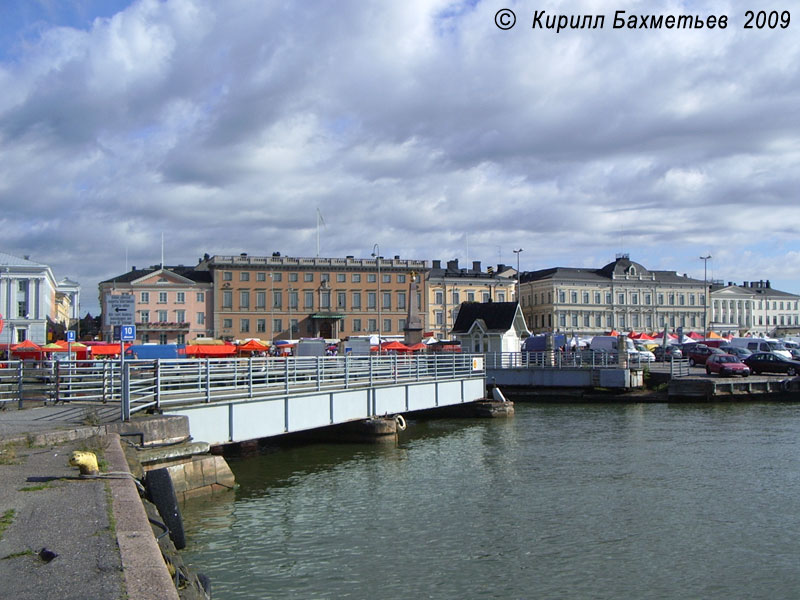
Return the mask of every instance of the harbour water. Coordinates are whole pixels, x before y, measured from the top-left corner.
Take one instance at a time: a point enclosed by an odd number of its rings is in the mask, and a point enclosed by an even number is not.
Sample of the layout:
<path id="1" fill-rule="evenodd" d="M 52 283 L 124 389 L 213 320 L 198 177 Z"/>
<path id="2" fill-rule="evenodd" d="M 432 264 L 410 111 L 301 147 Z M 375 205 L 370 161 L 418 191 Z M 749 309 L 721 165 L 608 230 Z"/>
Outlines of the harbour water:
<path id="1" fill-rule="evenodd" d="M 210 576 L 216 599 L 361 598 L 522 598 L 583 599 L 788 598 L 800 596 L 800 404 L 518 404 L 514 419 L 412 421 L 395 446 L 317 444 L 287 449 L 230 462 L 241 487 L 235 494 L 187 504 L 183 509 L 189 544 L 184 554 L 189 564 Z"/>

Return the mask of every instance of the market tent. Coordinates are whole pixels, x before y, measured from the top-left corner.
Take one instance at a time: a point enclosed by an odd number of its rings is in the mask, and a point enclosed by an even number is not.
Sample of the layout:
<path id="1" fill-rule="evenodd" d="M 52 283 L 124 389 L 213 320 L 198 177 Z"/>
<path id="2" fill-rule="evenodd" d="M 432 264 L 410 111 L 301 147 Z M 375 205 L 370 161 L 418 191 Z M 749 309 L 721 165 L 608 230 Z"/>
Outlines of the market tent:
<path id="1" fill-rule="evenodd" d="M 707 337 L 706 335 L 706 339 L 724 339 L 723 336 L 722 336 L 718 334 L 713 331 L 709 331 Z"/>
<path id="2" fill-rule="evenodd" d="M 409 351 L 415 352 L 424 350 L 428 347 L 423 343 L 421 342 L 408 347 Z"/>
<path id="3" fill-rule="evenodd" d="M 45 345 L 40 348 L 42 352 L 67 352 L 67 346 L 62 346 L 57 343 L 53 342 Z"/>
<path id="4" fill-rule="evenodd" d="M 409 351 L 409 347 L 402 343 L 398 341 L 393 341 L 382 344 L 382 350 L 387 351 L 405 352 Z"/>
<path id="5" fill-rule="evenodd" d="M 236 346 L 232 345 L 202 345 L 197 344 L 193 345 L 187 345 L 185 348 L 186 357 L 191 356 L 201 358 L 226 357 L 235 354 L 236 350 Z"/>
<path id="6" fill-rule="evenodd" d="M 27 359 L 40 358 L 42 353 L 41 347 L 35 343 L 29 340 L 25 340 L 24 342 L 11 346 L 10 350 L 12 354 L 16 354 L 23 359 Z"/>
<path id="7" fill-rule="evenodd" d="M 245 343 L 238 346 L 238 351 L 253 352 L 263 352 L 268 350 L 269 346 L 255 339 L 251 339 Z"/>
<path id="8" fill-rule="evenodd" d="M 617 336 L 621 335 L 617 331 L 612 329 L 611 331 L 606 333 L 605 335 L 610 336 Z"/>

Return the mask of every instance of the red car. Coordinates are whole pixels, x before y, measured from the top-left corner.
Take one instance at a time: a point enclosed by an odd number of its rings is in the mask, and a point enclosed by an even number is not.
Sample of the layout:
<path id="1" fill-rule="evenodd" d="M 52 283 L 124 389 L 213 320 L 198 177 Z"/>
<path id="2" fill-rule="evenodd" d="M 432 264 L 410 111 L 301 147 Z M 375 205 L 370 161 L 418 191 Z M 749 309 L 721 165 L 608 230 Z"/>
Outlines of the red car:
<path id="1" fill-rule="evenodd" d="M 706 361 L 706 374 L 716 373 L 722 376 L 731 376 L 740 375 L 746 377 L 750 375 L 751 369 L 736 356 L 728 354 L 711 354 Z"/>
<path id="2" fill-rule="evenodd" d="M 704 365 L 709 358 L 714 355 L 721 355 L 725 353 L 717 348 L 709 347 L 703 344 L 698 344 L 684 353 L 684 357 L 688 357 L 689 366 Z"/>

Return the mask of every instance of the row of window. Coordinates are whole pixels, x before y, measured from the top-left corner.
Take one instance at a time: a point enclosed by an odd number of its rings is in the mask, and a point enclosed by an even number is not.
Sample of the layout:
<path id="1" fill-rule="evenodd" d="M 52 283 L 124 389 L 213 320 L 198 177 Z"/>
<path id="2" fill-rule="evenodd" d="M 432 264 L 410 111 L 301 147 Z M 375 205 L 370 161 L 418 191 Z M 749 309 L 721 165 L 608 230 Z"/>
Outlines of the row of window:
<path id="1" fill-rule="evenodd" d="M 156 322 L 167 322 L 171 320 L 168 317 L 169 310 L 156 310 Z M 151 323 L 150 315 L 151 311 L 147 310 L 139 310 L 139 323 Z M 181 323 L 186 323 L 186 310 L 174 310 L 175 315 L 173 321 Z M 196 312 L 196 324 L 201 325 L 205 324 L 205 312 Z"/>
<path id="2" fill-rule="evenodd" d="M 735 309 L 739 310 L 748 309 L 746 310 L 765 309 L 770 310 L 770 302 L 766 300 L 766 307 L 764 307 L 764 301 L 760 300 L 756 301 L 740 300 L 714 300 L 713 303 L 716 310 L 724 309 L 726 308 L 731 310 Z M 798 310 L 800 304 L 796 301 L 772 301 L 771 310 Z"/>
<path id="3" fill-rule="evenodd" d="M 281 333 L 287 328 L 291 327 L 291 335 L 300 335 L 298 319 L 272 319 L 272 331 L 267 331 L 268 320 L 262 318 L 258 319 L 240 318 L 238 322 L 237 332 L 242 333 L 267 333 L 273 336 Z M 355 318 L 350 321 L 351 329 L 345 330 L 346 322 L 341 320 L 342 331 L 349 331 L 353 333 L 365 332 L 370 333 L 378 333 L 378 320 L 373 318 L 365 319 Z M 393 319 L 382 319 L 382 328 L 381 333 L 402 332 L 406 326 L 406 319 L 400 319 L 396 321 L 397 329 L 393 330 Z M 232 330 L 234 326 L 234 318 L 224 318 L 221 323 L 224 330 Z M 305 333 L 312 334 L 313 325 L 309 322 Z M 251 329 L 251 324 L 255 329 Z"/>
<path id="4" fill-rule="evenodd" d="M 347 299 L 347 292 L 342 291 L 334 292 L 327 290 L 307 290 L 302 292 L 303 296 L 303 308 L 313 310 L 316 306 L 320 309 L 328 309 L 335 308 L 341 310 L 348 310 Z M 267 310 L 267 291 L 259 291 L 239 290 L 238 295 L 238 310 L 249 310 L 253 299 L 255 310 Z M 381 292 L 381 308 L 387 310 L 407 310 L 407 292 Z M 350 293 L 350 309 L 357 310 L 364 308 L 362 301 L 366 298 L 366 310 L 377 310 L 378 292 L 364 292 L 355 291 Z M 273 290 L 271 309 L 282 309 L 284 301 L 284 292 L 280 290 Z M 234 291 L 224 290 L 222 294 L 222 309 L 233 309 Z M 292 309 L 299 309 L 300 291 L 289 291 L 287 295 L 288 307 Z M 421 304 L 421 295 L 417 294 L 418 309 Z M 395 301 L 392 305 L 392 294 L 395 294 Z M 315 295 L 318 299 L 315 305 Z"/>
<path id="5" fill-rule="evenodd" d="M 562 313 L 557 315 L 557 326 L 561 328 L 571 327 L 576 328 L 580 327 L 587 328 L 615 328 L 636 330 L 643 327 L 650 330 L 654 327 L 653 315 L 649 314 L 641 316 L 637 314 L 627 315 L 621 314 L 617 315 L 611 314 L 566 314 Z M 688 327 L 697 328 L 699 319 L 696 315 L 690 315 L 660 314 L 655 321 L 656 327 L 661 328 L 666 326 L 673 327 Z M 532 326 L 534 330 L 542 328 L 553 328 L 553 313 L 534 314 Z"/>
<path id="6" fill-rule="evenodd" d="M 255 272 L 255 281 L 260 282 L 267 281 L 268 278 L 275 282 L 279 282 L 283 280 L 283 273 L 279 272 Z M 251 280 L 251 272 L 242 270 L 239 274 L 239 281 L 245 282 Z M 353 284 L 362 282 L 362 273 L 350 273 L 350 280 Z M 346 283 L 347 279 L 347 273 L 335 273 L 335 279 L 337 283 Z M 289 282 L 299 282 L 299 274 L 296 272 L 290 272 L 286 274 Z M 307 272 L 303 274 L 303 282 L 314 282 L 315 273 L 311 272 Z M 229 271 L 222 271 L 222 281 L 233 281 L 233 272 Z M 366 283 L 375 283 L 377 280 L 377 273 L 366 273 Z M 319 273 L 319 282 L 326 282 L 331 281 L 331 273 Z M 383 273 L 381 276 L 382 283 L 392 283 L 392 274 Z M 406 274 L 395 274 L 394 276 L 397 283 L 406 283 Z"/>
<path id="7" fill-rule="evenodd" d="M 444 305 L 444 291 L 436 291 L 434 295 L 434 305 Z M 452 305 L 458 305 L 462 303 L 460 291 L 456 290 L 452 290 Z M 473 290 L 466 292 L 466 302 L 476 302 L 476 294 Z M 495 301 L 500 302 L 506 302 L 506 293 L 503 291 L 497 291 Z M 491 297 L 489 291 L 481 292 L 481 302 L 489 302 Z"/>
<path id="8" fill-rule="evenodd" d="M 169 292 L 165 291 L 157 292 L 157 303 L 162 304 L 168 304 Z M 150 292 L 146 291 L 141 291 L 139 301 L 140 304 L 150 304 Z M 186 296 L 185 292 L 177 291 L 179 292 L 173 292 L 175 295 L 175 303 L 180 304 L 185 303 Z M 205 301 L 205 292 L 196 292 L 196 301 L 201 303 Z"/>
<path id="9" fill-rule="evenodd" d="M 614 302 L 614 295 L 610 292 L 581 292 L 575 291 L 557 290 L 558 303 L 563 304 L 606 305 L 611 306 Z M 656 293 L 656 305 L 690 306 L 703 305 L 705 300 L 704 294 L 684 293 Z M 653 294 L 648 292 L 617 292 L 616 297 L 617 305 L 653 305 Z M 553 304 L 553 291 L 523 296 L 523 305 Z"/>

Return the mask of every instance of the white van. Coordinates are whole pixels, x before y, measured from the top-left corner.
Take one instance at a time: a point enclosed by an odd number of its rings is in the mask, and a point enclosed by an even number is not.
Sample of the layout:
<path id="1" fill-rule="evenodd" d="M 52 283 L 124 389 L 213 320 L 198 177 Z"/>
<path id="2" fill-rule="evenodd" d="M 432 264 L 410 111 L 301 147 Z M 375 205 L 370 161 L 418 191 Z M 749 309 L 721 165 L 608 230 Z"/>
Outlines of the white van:
<path id="1" fill-rule="evenodd" d="M 732 346 L 745 348 L 754 353 L 759 352 L 771 352 L 779 355 L 785 358 L 791 359 L 791 354 L 780 341 L 766 338 L 742 337 L 737 338 L 732 338 L 729 343 Z"/>
<path id="2" fill-rule="evenodd" d="M 618 351 L 618 336 L 594 336 L 590 343 L 590 349 L 594 351 L 600 351 L 612 353 Z M 626 349 L 629 355 L 638 355 L 638 351 L 630 338 L 624 337 Z"/>

